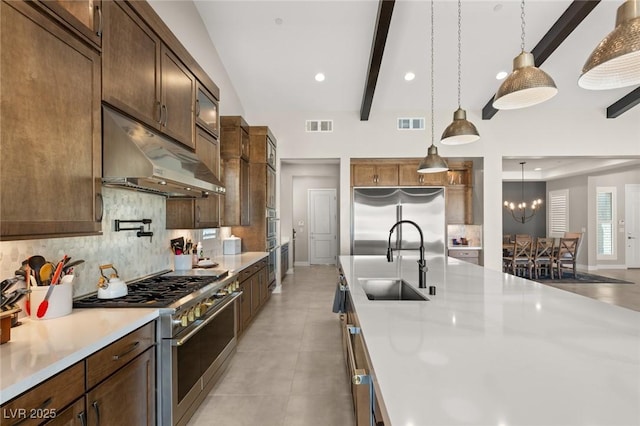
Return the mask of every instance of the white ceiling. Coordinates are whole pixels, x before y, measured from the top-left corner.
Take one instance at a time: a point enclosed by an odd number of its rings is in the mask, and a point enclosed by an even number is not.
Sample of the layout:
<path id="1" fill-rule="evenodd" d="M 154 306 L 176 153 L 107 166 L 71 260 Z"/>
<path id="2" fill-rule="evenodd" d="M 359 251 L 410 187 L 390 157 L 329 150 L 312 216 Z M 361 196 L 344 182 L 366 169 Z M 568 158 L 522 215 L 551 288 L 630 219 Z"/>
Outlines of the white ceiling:
<path id="1" fill-rule="evenodd" d="M 378 7 L 378 0 L 332 0 L 244 1 L 195 0 L 195 4 L 247 113 L 268 108 L 273 111 L 312 111 L 323 118 L 336 111 L 360 111 Z M 480 112 L 501 84 L 494 77 L 499 70 L 511 71 L 513 58 L 520 52 L 520 2 L 464 0 L 462 4 L 462 107 L 468 111 L 472 121 L 480 121 Z M 396 0 L 371 112 L 371 120 L 375 119 L 376 112 L 424 111 L 430 109 L 430 2 L 423 0 Z M 577 80 L 586 59 L 600 40 L 614 28 L 616 10 L 623 0 L 603 0 L 541 67 L 554 78 L 560 94 L 537 107 L 561 109 L 583 107 L 604 109 L 634 88 L 603 91 L 588 91 L 577 87 Z M 453 112 L 457 106 L 457 0 L 437 0 L 435 4 L 435 109 Z M 541 166 L 543 171 L 527 173 L 526 179 L 548 180 L 622 165 L 609 159 L 539 158 L 527 160 L 526 171 Z M 570 0 L 528 0 L 525 7 L 526 25 L 525 50 L 530 51 L 570 4 Z M 520 179 L 520 159 L 504 159 L 504 179 Z M 416 73 L 416 79 L 407 83 L 403 78 L 407 70 Z M 315 82 L 314 75 L 319 72 L 327 74 L 324 83 Z"/>
<path id="2" fill-rule="evenodd" d="M 246 111 L 263 109 L 267 101 L 270 109 L 278 111 L 303 110 L 318 112 L 360 111 L 378 7 L 378 0 L 213 1 L 202 0 L 195 3 Z M 520 1 L 472 1 L 464 0 L 462 7 L 462 107 L 478 113 L 500 86 L 494 75 L 500 70 L 511 71 L 512 60 L 520 51 Z M 422 0 L 396 0 L 372 109 L 372 116 L 376 111 L 429 110 L 430 19 L 429 2 Z M 584 62 L 599 41 L 614 28 L 616 10 L 623 0 L 601 2 L 541 67 L 553 77 L 560 93 L 544 105 L 549 108 L 568 108 L 589 105 L 605 108 L 631 90 L 589 91 L 579 88 L 576 82 Z M 435 109 L 455 110 L 457 103 L 457 2 L 451 0 L 435 1 Z M 531 50 L 572 1 L 568 0 L 531 0 L 526 3 L 526 51 Z M 413 71 L 417 78 L 408 84 L 402 77 L 408 71 Z M 318 84 L 313 77 L 318 72 L 325 72 L 327 79 Z"/>

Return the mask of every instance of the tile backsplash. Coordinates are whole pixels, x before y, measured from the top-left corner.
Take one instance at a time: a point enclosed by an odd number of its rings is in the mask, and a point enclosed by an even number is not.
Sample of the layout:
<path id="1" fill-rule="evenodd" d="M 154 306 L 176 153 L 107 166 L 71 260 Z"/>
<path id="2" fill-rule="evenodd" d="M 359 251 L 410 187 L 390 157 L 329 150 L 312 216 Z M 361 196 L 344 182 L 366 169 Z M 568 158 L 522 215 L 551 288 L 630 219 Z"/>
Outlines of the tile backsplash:
<path id="1" fill-rule="evenodd" d="M 447 225 L 448 241 L 448 246 L 452 246 L 453 244 L 452 240 L 455 239 L 459 240 L 463 237 L 467 239 L 470 244 L 467 245 L 477 247 L 482 247 L 483 243 L 482 230 L 482 225 L 468 225 L 461 224 L 457 225 Z"/>
<path id="2" fill-rule="evenodd" d="M 103 187 L 104 213 L 102 224 L 102 235 L 93 236 L 11 241 L 0 241 L 0 279 L 14 276 L 14 271 L 20 267 L 22 261 L 32 255 L 38 254 L 55 263 L 66 254 L 74 260 L 84 259 L 85 263 L 75 267 L 74 297 L 95 292 L 100 273 L 99 265 L 112 263 L 117 269 L 121 278 L 127 281 L 169 269 L 173 269 L 173 257 L 170 247 L 170 239 L 178 237 L 191 238 L 194 244 L 202 240 L 205 257 L 214 257 L 222 254 L 222 238 L 230 236 L 230 228 L 221 228 L 216 238 L 203 240 L 202 230 L 165 230 L 166 218 L 166 206 L 165 197 L 122 189 Z M 144 218 L 153 220 L 150 225 L 145 225 L 145 229 L 154 232 L 153 237 L 136 237 L 136 230 L 115 232 L 115 220 L 140 220 Z M 124 227 L 136 227 L 141 224 L 123 224 Z"/>

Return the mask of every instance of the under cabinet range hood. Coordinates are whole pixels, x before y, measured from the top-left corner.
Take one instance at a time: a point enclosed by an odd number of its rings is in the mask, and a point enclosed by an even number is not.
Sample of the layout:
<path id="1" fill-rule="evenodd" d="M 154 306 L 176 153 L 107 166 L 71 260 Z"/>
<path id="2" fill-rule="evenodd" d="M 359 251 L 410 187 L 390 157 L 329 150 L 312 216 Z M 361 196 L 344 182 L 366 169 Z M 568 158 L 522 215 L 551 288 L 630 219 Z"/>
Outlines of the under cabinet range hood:
<path id="1" fill-rule="evenodd" d="M 201 198 L 213 194 L 225 192 L 225 188 L 206 165 L 199 159 L 195 153 L 155 131 L 148 128 L 103 104 L 103 176 L 102 181 L 104 185 L 124 187 L 171 197 Z"/>

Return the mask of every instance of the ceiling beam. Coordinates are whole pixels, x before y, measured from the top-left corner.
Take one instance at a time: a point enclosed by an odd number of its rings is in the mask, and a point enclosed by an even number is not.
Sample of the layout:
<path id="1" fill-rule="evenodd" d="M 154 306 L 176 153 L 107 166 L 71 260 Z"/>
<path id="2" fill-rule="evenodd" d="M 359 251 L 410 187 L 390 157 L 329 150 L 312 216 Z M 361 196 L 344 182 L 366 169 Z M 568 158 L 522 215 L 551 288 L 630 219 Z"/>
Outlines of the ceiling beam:
<path id="1" fill-rule="evenodd" d="M 630 109 L 634 107 L 640 103 L 640 87 L 638 87 L 608 107 L 606 111 L 607 118 L 616 118 Z"/>
<path id="2" fill-rule="evenodd" d="M 360 113 L 360 117 L 361 121 L 367 121 L 369 117 L 381 64 L 394 6 L 396 0 L 380 0 L 379 3 L 376 26 L 373 40 L 371 50 L 369 65 Z"/>
<path id="3" fill-rule="evenodd" d="M 531 52 L 535 59 L 535 64 L 537 68 L 547 59 L 598 4 L 601 0 L 574 0 L 560 17 L 553 25 Z M 493 100 L 493 96 L 482 109 L 482 120 L 488 120 L 490 119 L 499 111 L 492 106 Z"/>

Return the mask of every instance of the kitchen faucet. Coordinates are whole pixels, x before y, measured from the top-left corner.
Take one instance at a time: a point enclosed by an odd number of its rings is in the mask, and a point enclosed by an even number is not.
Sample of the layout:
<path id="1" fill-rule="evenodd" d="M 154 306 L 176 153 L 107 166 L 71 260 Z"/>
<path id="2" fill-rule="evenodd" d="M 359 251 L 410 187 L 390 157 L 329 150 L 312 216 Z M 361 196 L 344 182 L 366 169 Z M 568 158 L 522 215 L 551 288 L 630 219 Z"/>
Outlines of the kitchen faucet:
<path id="1" fill-rule="evenodd" d="M 396 227 L 401 224 L 406 223 L 410 224 L 416 227 L 419 233 L 420 237 L 420 245 L 419 249 L 420 253 L 420 257 L 418 261 L 419 277 L 419 288 L 426 288 L 426 273 L 427 269 L 426 264 L 424 257 L 424 243 L 423 234 L 421 229 L 415 222 L 408 220 L 402 220 L 395 223 L 392 227 L 389 232 L 389 237 L 387 251 L 387 262 L 393 262 L 392 254 L 391 241 L 391 237 Z"/>

